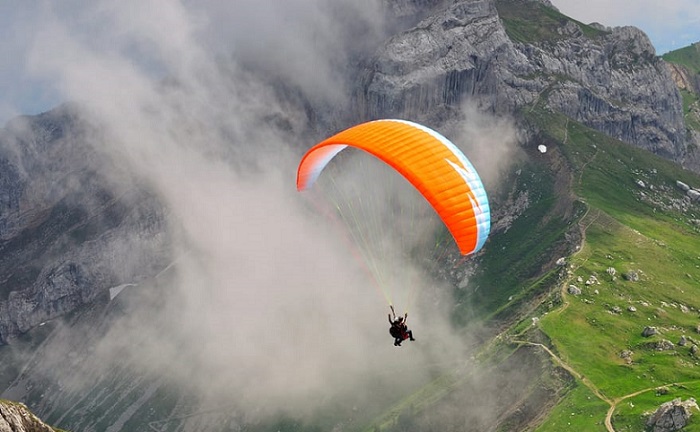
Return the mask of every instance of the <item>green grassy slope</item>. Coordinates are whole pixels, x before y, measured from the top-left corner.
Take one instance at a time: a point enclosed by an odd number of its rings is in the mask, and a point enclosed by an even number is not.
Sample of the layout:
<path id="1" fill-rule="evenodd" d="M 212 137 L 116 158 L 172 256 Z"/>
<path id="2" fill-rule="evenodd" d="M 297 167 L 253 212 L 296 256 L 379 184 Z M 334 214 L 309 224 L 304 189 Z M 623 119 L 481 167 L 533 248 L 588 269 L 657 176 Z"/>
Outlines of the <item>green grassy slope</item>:
<path id="1" fill-rule="evenodd" d="M 556 258 L 566 253 L 567 245 L 564 234 L 570 229 L 575 207 L 565 194 L 560 194 L 556 187 L 558 179 L 545 160 L 533 159 L 519 166 L 520 174 L 512 178 L 510 194 L 514 196 L 526 196 L 530 206 L 507 229 L 495 232 L 490 237 L 488 245 L 480 259 L 477 273 L 471 278 L 467 289 L 456 291 L 457 306 L 455 313 L 458 323 L 462 324 L 487 318 L 495 321 L 508 320 L 508 316 L 523 308 L 523 303 L 539 293 L 546 291 L 549 285 L 536 283 L 548 269 L 553 267 Z M 502 198 L 493 202 L 495 206 L 506 205 Z"/>
<path id="2" fill-rule="evenodd" d="M 508 363 L 523 343 L 546 344 L 559 359 L 552 362 L 553 371 L 566 365 L 575 381 L 573 388 L 558 400 L 562 385 L 549 387 L 556 407 L 543 407 L 542 418 L 536 421 L 542 431 L 579 430 L 605 430 L 606 414 L 614 404 L 612 420 L 615 430 L 643 430 L 645 413 L 676 397 L 686 398 L 700 387 L 700 360 L 690 353 L 694 341 L 700 341 L 696 328 L 700 322 L 700 203 L 690 204 L 676 180 L 700 188 L 700 177 L 648 152 L 624 144 L 561 116 L 537 107 L 526 114 L 527 120 L 543 132 L 534 140 L 548 145 L 546 155 L 534 153 L 518 167 L 520 173 L 512 178 L 512 188 L 495 197 L 494 207 L 505 203 L 508 195 L 528 194 L 531 205 L 507 230 L 494 232 L 481 259 L 478 273 L 469 282 L 479 290 L 457 290 L 457 314 L 467 322 L 476 316 L 489 320 L 501 328 L 513 324 L 506 336 L 484 346 L 479 359 L 495 368 Z M 528 385 L 546 388 L 549 374 L 535 377 Z M 651 337 L 641 336 L 645 326 L 656 326 L 660 333 Z M 553 259 L 570 254 L 565 267 L 553 265 Z M 439 411 L 447 402 L 440 400 L 424 411 Z M 566 293 L 570 284 L 583 290 L 580 296 Z M 567 234 L 583 247 L 578 251 L 564 238 Z M 658 350 L 665 339 L 673 343 L 672 349 Z M 450 394 L 459 391 L 461 384 L 452 382 Z M 692 423 L 685 430 L 700 430 L 700 425 Z M 677 345 L 683 335 L 688 342 L 685 346 Z M 574 236 L 574 232 L 586 232 L 582 239 Z M 500 340 L 511 341 L 510 351 Z M 630 350 L 629 361 L 620 355 Z M 665 395 L 655 389 L 665 386 Z M 539 319 L 533 327 L 532 317 Z"/>
<path id="3" fill-rule="evenodd" d="M 690 71 L 696 74 L 700 73 L 700 43 L 695 43 L 695 44 L 666 53 L 662 57 L 665 61 L 682 65 L 686 67 Z"/>
<path id="4" fill-rule="evenodd" d="M 700 177 L 650 153 L 622 144 L 573 122 L 534 114 L 532 118 L 554 137 L 565 127 L 567 132 L 565 142 L 558 148 L 571 164 L 575 192 L 589 207 L 580 224 L 585 230 L 585 246 L 569 260 L 570 272 L 562 283 L 562 306 L 540 317 L 538 327 L 551 339 L 553 347 L 562 359 L 590 382 L 608 402 L 596 397 L 606 408 L 587 412 L 589 420 L 562 407 L 578 406 L 591 396 L 582 397 L 582 389 L 571 392 L 539 430 L 559 430 L 575 417 L 577 425 L 588 430 L 605 430 L 600 420 L 610 404 L 635 392 L 648 390 L 634 400 L 626 400 L 613 417 L 614 430 L 639 430 L 643 428 L 642 414 L 684 392 L 678 391 L 661 396 L 648 397 L 654 388 L 684 381 L 690 386 L 700 385 L 700 359 L 691 354 L 691 347 L 700 337 L 696 329 L 700 321 L 700 230 L 694 220 L 700 219 L 700 204 L 683 203 L 684 194 L 676 185 L 676 179 L 700 188 Z M 660 333 L 650 337 L 641 336 L 645 326 L 655 326 Z M 566 290 L 570 284 L 582 289 L 582 295 L 572 296 Z M 670 350 L 658 350 L 663 339 L 674 343 Z M 621 357 L 623 351 L 632 351 L 629 361 Z M 684 334 L 689 343 L 684 346 L 677 345 Z M 686 430 L 700 430 L 699 423 Z M 615 269 L 614 276 L 607 269 Z"/>
<path id="5" fill-rule="evenodd" d="M 508 35 L 513 41 L 524 43 L 536 43 L 546 41 L 556 41 L 567 37 L 560 30 L 562 26 L 570 22 L 576 24 L 584 35 L 591 38 L 596 38 L 606 33 L 606 32 L 577 21 L 542 3 L 518 0 L 497 0 L 496 5 L 499 15 L 503 21 Z"/>

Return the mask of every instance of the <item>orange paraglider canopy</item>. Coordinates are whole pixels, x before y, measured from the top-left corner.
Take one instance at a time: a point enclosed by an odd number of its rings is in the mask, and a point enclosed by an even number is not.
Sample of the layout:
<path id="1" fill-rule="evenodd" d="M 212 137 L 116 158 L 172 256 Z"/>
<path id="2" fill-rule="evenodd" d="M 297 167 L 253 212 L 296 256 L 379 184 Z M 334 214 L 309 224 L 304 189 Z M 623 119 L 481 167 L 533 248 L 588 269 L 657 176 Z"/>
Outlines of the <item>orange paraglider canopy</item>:
<path id="1" fill-rule="evenodd" d="M 425 198 L 435 210 L 454 238 L 462 254 L 466 255 L 474 253 L 482 247 L 490 231 L 490 209 L 483 185 L 475 169 L 461 151 L 446 138 L 435 131 L 419 124 L 402 120 L 376 120 L 349 128 L 317 144 L 306 153 L 299 164 L 297 175 L 297 190 L 302 191 L 310 187 L 333 157 L 348 146 L 364 150 L 391 166 L 405 177 Z"/>

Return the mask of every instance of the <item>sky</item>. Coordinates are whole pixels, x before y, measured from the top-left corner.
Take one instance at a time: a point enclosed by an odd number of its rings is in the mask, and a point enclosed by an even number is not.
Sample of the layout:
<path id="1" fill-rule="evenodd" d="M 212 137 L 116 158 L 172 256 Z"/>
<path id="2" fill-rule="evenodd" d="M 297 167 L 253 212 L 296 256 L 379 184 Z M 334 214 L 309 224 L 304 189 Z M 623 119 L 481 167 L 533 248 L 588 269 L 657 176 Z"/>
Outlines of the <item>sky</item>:
<path id="1" fill-rule="evenodd" d="M 47 13 L 50 2 L 9 0 L 0 2 L 0 58 L 4 59 L 0 67 L 0 125 L 4 125 L 7 120 L 19 114 L 37 114 L 50 109 L 64 101 L 51 77 L 37 75 L 29 62 L 29 53 L 43 30 L 41 26 L 45 23 L 41 17 Z M 584 23 L 597 22 L 609 26 L 634 25 L 646 31 L 659 54 L 700 41 L 700 0 L 591 0 L 583 2 L 578 0 L 552 0 L 553 4 L 562 12 Z M 258 7 L 249 21 L 239 23 L 237 30 L 229 25 L 220 24 L 220 28 L 230 28 L 229 33 L 243 35 L 251 22 L 262 23 L 269 31 L 278 28 L 289 32 L 293 30 L 273 20 L 260 20 L 267 12 L 264 7 Z M 294 66 L 298 76 L 305 77 L 304 69 L 319 66 L 312 63 L 300 61 L 307 54 L 303 44 L 283 46 L 288 51 L 283 59 Z M 241 36 L 242 51 L 255 49 L 270 40 Z M 78 7 L 81 2 L 69 1 L 60 5 L 68 11 L 73 7 Z M 299 8 L 284 7 L 289 15 L 299 14 Z M 254 2 L 247 0 L 235 4 L 246 7 Z M 284 4 L 296 4 L 301 2 L 295 1 Z M 316 26 L 323 22 L 316 19 Z M 254 31 L 247 34 L 259 34 Z M 318 32 L 326 32 L 326 28 Z"/>

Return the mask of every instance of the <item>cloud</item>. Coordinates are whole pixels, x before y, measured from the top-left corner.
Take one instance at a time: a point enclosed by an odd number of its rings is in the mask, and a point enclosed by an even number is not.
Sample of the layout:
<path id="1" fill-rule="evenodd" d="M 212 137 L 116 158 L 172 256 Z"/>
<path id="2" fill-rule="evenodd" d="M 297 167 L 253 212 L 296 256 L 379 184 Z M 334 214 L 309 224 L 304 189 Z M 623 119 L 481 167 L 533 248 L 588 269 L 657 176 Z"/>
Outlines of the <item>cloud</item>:
<path id="1" fill-rule="evenodd" d="M 0 119 L 0 128 L 9 119 L 20 114 L 36 114 L 57 103 L 57 94 L 47 87 L 47 83 L 28 74 L 26 68 L 26 54 L 34 42 L 34 36 L 39 29 L 40 21 L 36 21 L 34 17 L 41 12 L 42 8 L 38 2 L 24 3 L 19 5 L 14 2 L 3 2 L 0 6 L 0 56 L 4 59 L 2 68 L 0 68 Z"/>
<path id="2" fill-rule="evenodd" d="M 456 123 L 451 125 L 454 143 L 459 147 L 472 162 L 487 190 L 493 191 L 502 185 L 502 179 L 514 162 L 523 156 L 518 143 L 517 129 L 512 119 L 507 117 L 496 117 L 480 112 L 474 104 L 467 102 L 462 105 L 459 118 Z"/>
<path id="3" fill-rule="evenodd" d="M 375 0 L 344 1 L 318 0 L 291 0 L 280 2 L 242 0 L 234 3 L 206 2 L 206 7 L 210 12 L 211 21 L 204 36 L 213 44 L 221 44 L 221 41 L 236 40 L 235 44 L 225 48 L 232 49 L 240 60 L 303 89 L 306 95 L 317 102 L 345 103 L 347 87 L 342 77 L 352 65 L 351 59 L 375 46 L 385 36 L 382 2 Z"/>
<path id="4" fill-rule="evenodd" d="M 140 370 L 161 374 L 205 399 L 213 394 L 242 405 L 303 413 L 318 407 L 316 401 L 336 395 L 356 396 L 372 378 L 387 377 L 396 368 L 414 372 L 391 385 L 405 389 L 429 376 L 435 361 L 453 363 L 465 358 L 465 345 L 452 341 L 447 288 L 428 281 L 422 271 L 401 257 L 404 268 L 379 260 L 400 278 L 392 286 L 399 297 L 424 286 L 428 300 L 411 310 L 410 322 L 422 343 L 410 346 L 411 355 L 397 357 L 388 332 L 385 303 L 336 228 L 315 212 L 293 187 L 298 148 L 311 146 L 306 107 L 270 84 L 269 77 L 280 79 L 321 107 L 347 97 L 346 88 L 352 77 L 340 73 L 359 49 L 366 49 L 383 30 L 375 2 L 317 0 L 281 2 L 243 1 L 230 8 L 217 2 L 192 4 L 169 1 L 129 1 L 68 2 L 59 10 L 46 7 L 28 59 L 31 72 L 41 79 L 50 80 L 65 99 L 79 101 L 86 115 L 103 129 L 103 139 L 94 142 L 97 151 L 109 154 L 121 169 L 111 174 L 114 181 L 135 182 L 151 189 L 165 205 L 176 260 L 157 290 L 140 285 L 142 306 L 110 328 L 82 369 L 93 373 L 60 379 L 87 386 L 86 376 L 101 376 L 123 361 Z M 385 219 L 394 209 L 379 207 Z M 148 298 L 153 289 L 161 302 Z M 392 194 L 374 184 L 381 194 Z M 362 403 L 372 406 L 370 395 Z"/>

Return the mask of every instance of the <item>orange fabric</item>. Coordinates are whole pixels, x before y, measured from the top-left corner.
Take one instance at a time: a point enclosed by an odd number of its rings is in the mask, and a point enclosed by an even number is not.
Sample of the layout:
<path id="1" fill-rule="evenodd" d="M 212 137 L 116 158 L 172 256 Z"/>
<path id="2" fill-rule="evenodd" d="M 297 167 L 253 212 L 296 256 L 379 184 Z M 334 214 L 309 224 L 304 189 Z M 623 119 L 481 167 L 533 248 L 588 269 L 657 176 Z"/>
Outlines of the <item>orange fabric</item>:
<path id="1" fill-rule="evenodd" d="M 349 145 L 361 149 L 377 157 L 401 173 L 429 202 L 443 221 L 454 238 L 462 254 L 472 253 L 477 246 L 478 230 L 474 206 L 477 202 L 468 183 L 448 161 L 457 166 L 466 169 L 454 152 L 437 138 L 427 132 L 407 123 L 396 121 L 375 121 L 361 124 L 343 131 L 317 144 L 303 158 L 299 166 L 297 181 L 297 188 L 302 190 L 308 187 L 312 171 L 320 169 L 318 165 L 327 163 L 328 159 L 344 148 L 338 146 Z"/>

